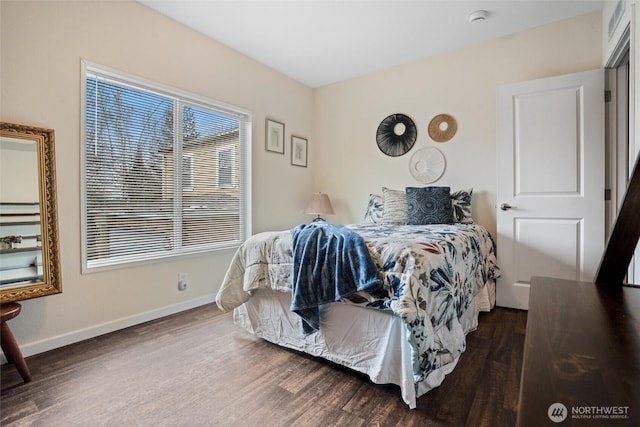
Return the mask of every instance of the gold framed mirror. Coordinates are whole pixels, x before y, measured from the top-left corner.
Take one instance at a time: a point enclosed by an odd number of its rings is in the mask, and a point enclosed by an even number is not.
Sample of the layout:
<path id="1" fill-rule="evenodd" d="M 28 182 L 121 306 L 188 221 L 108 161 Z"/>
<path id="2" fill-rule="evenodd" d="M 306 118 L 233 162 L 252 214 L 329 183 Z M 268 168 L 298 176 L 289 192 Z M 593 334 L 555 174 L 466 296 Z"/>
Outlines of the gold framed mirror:
<path id="1" fill-rule="evenodd" d="M 55 165 L 54 130 L 10 123 L 0 122 L 0 303 L 23 300 L 62 292 L 59 252 Z"/>

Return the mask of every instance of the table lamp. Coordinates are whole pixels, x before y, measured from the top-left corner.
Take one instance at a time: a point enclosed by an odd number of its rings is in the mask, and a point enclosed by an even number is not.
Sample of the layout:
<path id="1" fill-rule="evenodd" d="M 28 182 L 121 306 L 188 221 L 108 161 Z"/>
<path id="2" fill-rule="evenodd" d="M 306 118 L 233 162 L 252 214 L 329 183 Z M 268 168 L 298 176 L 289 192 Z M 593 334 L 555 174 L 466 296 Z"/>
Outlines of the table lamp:
<path id="1" fill-rule="evenodd" d="M 325 221 L 320 215 L 331 215 L 335 214 L 333 209 L 328 195 L 327 194 L 318 192 L 319 193 L 314 193 L 311 199 L 308 203 L 304 212 L 306 214 L 318 215 L 313 221 Z"/>

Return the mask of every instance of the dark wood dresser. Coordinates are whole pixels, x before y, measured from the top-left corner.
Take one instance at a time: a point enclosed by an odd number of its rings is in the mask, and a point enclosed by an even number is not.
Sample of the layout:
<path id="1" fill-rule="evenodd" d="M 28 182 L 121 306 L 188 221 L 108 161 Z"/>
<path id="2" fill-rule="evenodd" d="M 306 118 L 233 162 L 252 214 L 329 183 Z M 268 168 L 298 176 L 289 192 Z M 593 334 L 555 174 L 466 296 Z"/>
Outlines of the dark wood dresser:
<path id="1" fill-rule="evenodd" d="M 566 418 L 557 425 L 598 426 L 616 426 L 639 425 L 640 415 L 640 288 L 626 287 L 600 287 L 591 282 L 581 282 L 541 277 L 534 277 L 531 285 L 517 426 L 535 426 L 556 425 L 552 418 L 555 409 L 555 421 Z"/>

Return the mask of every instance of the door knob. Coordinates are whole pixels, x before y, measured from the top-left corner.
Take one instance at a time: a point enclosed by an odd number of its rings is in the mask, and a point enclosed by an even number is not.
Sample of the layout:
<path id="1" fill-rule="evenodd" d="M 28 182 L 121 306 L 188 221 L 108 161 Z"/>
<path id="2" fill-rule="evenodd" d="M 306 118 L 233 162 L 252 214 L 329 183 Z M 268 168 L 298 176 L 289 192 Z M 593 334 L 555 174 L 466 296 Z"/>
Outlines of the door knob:
<path id="1" fill-rule="evenodd" d="M 504 211 L 514 208 L 516 207 L 514 206 L 512 206 L 507 203 L 503 203 L 500 205 L 500 209 Z"/>

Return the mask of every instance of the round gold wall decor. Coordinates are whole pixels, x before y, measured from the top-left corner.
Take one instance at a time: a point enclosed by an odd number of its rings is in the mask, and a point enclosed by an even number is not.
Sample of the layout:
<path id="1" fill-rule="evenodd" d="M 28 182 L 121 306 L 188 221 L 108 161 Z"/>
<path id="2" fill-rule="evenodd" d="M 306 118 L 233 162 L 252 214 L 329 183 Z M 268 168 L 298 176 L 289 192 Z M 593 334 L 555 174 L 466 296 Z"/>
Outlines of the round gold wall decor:
<path id="1" fill-rule="evenodd" d="M 455 134 L 457 130 L 457 123 L 454 117 L 448 114 L 439 114 L 431 120 L 428 126 L 428 132 L 430 137 L 437 142 L 445 142 L 450 140 Z"/>

